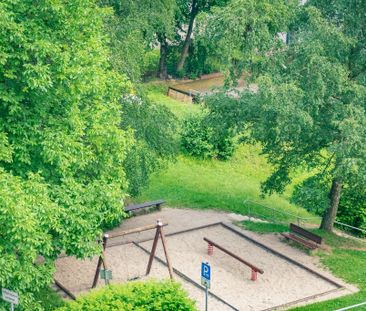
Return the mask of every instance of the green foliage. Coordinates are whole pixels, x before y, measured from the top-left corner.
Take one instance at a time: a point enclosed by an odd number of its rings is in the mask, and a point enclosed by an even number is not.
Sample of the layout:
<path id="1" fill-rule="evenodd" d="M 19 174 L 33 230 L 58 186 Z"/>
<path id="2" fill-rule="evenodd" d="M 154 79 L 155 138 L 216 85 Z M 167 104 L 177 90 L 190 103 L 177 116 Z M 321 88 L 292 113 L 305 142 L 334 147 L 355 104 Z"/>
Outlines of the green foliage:
<path id="1" fill-rule="evenodd" d="M 52 288 L 48 287 L 47 287 L 43 289 L 42 289 L 35 295 L 34 299 L 39 302 L 44 310 L 45 311 L 53 311 L 57 308 L 59 308 L 65 305 L 66 303 L 61 297 L 58 293 L 55 292 Z"/>
<path id="2" fill-rule="evenodd" d="M 273 1 L 261 10 L 266 1 L 257 1 L 255 5 L 250 1 L 242 7 L 236 6 L 241 1 L 234 1 L 233 6 L 221 11 L 222 16 L 212 22 L 214 26 L 210 26 L 211 21 L 207 21 L 212 40 L 218 40 L 218 45 L 223 47 L 222 53 L 229 59 L 239 59 L 227 67 L 240 73 L 242 68 L 249 68 L 247 61 L 258 64 L 252 74 L 259 86 L 258 92 L 244 90 L 237 101 L 225 100 L 231 105 L 231 109 L 221 108 L 217 105 L 213 105 L 216 117 L 221 112 L 218 125 L 227 124 L 238 131 L 250 130 L 250 139 L 261 144 L 266 155 L 275 169 L 271 175 L 261 187 L 265 193 L 281 192 L 292 181 L 292 172 L 299 168 L 326 170 L 330 181 L 339 181 L 344 184 L 360 187 L 365 184 L 366 172 L 366 87 L 360 78 L 359 61 L 363 58 L 362 53 L 354 54 L 357 40 L 364 41 L 365 33 L 346 28 L 356 25 L 348 23 L 348 19 L 339 19 L 340 16 L 351 16 L 362 8 L 357 5 L 347 6 L 341 5 L 320 7 L 326 11 L 331 8 L 332 14 L 323 15 L 321 11 L 311 5 L 299 6 L 295 9 Z M 285 45 L 273 32 L 285 31 L 288 27 L 291 31 L 290 45 Z M 236 20 L 235 29 L 231 29 L 225 22 Z M 336 199 L 325 215 L 330 219 L 329 212 L 337 206 Z M 253 17 L 260 15 L 253 24 L 248 22 L 247 16 Z M 223 27 L 224 31 L 220 32 L 218 27 Z M 336 11 L 341 6 L 343 12 Z M 246 9 L 247 14 L 240 14 Z"/>
<path id="3" fill-rule="evenodd" d="M 190 47 L 189 53 L 189 57 L 188 57 L 184 67 L 186 72 L 188 73 L 188 78 L 192 79 L 196 78 L 204 74 L 208 74 L 213 72 L 217 72 L 221 69 L 219 65 L 219 60 L 215 56 L 211 55 L 210 50 L 204 42 L 198 40 L 193 43 Z"/>
<path id="4" fill-rule="evenodd" d="M 292 202 L 306 209 L 319 215 L 323 215 L 325 210 L 329 204 L 329 180 L 320 175 L 315 175 L 305 180 L 301 183 L 294 187 L 294 191 L 291 198 Z M 343 188 L 343 194 L 340 200 L 337 216 L 337 220 L 346 224 L 362 229 L 366 229 L 366 195 L 365 188 L 357 185 L 349 185 L 345 184 Z M 355 234 L 360 234 L 360 232 L 354 231 Z M 348 228 L 341 228 L 346 230 Z"/>
<path id="5" fill-rule="evenodd" d="M 126 130 L 132 130 L 137 143 L 128 152 L 124 164 L 125 171 L 128 182 L 128 191 L 130 195 L 137 196 L 140 192 L 142 188 L 148 184 L 151 173 L 164 166 L 165 162 L 174 158 L 178 150 L 177 125 L 177 120 L 170 110 L 164 106 L 151 103 L 147 97 L 131 96 L 127 96 L 121 101 L 123 114 L 122 118 L 121 127 Z"/>
<path id="6" fill-rule="evenodd" d="M 171 281 L 148 281 L 146 282 L 131 282 L 125 285 L 114 285 L 98 290 L 94 291 L 87 295 L 77 299 L 77 301 L 69 303 L 67 306 L 57 309 L 57 311 L 75 311 L 79 310 L 98 311 L 127 310 L 142 310 L 159 311 L 163 310 L 186 311 L 197 311 L 193 301 L 188 298 L 186 293 L 179 284 Z"/>
<path id="7" fill-rule="evenodd" d="M 150 75 L 156 74 L 158 67 L 160 54 L 159 56 L 159 50 L 155 49 L 146 52 L 143 59 L 143 66 L 142 70 L 145 76 Z"/>
<path id="8" fill-rule="evenodd" d="M 191 116 L 183 122 L 182 137 L 182 145 L 185 151 L 190 155 L 202 158 L 212 158 L 227 159 L 232 156 L 234 149 L 234 140 L 230 132 L 225 129 L 220 129 L 214 128 L 208 123 L 204 114 L 193 116 Z"/>
<path id="9" fill-rule="evenodd" d="M 250 70 L 254 73 L 256 64 L 260 63 L 260 61 L 267 58 L 267 52 L 280 43 L 278 37 L 275 41 L 276 34 L 282 31 L 286 31 L 288 23 L 291 19 L 293 14 L 293 9 L 298 3 L 298 1 L 270 0 L 235 0 L 229 2 L 226 6 L 214 8 L 210 14 L 202 14 L 198 20 L 198 37 L 202 44 L 210 48 L 209 54 L 216 57 L 220 60 L 221 65 L 229 70 L 232 77 L 239 77 L 244 70 Z"/>
<path id="10" fill-rule="evenodd" d="M 108 39 L 105 35 L 104 22 L 109 16 L 109 10 L 101 9 L 92 0 L 64 2 L 2 1 L 0 5 L 0 156 L 1 209 L 0 217 L 1 235 L 0 244 L 0 286 L 19 292 L 21 310 L 42 310 L 41 306 L 34 298 L 38 291 L 50 283 L 54 270 L 53 260 L 62 252 L 79 257 L 89 256 L 100 251 L 95 242 L 102 232 L 102 227 L 122 218 L 121 202 L 126 192 L 126 181 L 123 165 L 126 153 L 132 143 L 132 136 L 120 128 L 120 107 L 118 99 L 131 88 L 125 78 L 110 70 L 108 50 L 105 45 Z"/>
<path id="11" fill-rule="evenodd" d="M 175 0 L 132 0 L 125 1 L 113 0 L 100 0 L 100 5 L 112 7 L 114 14 L 105 20 L 106 31 L 110 36 L 109 44 L 112 51 L 110 59 L 113 68 L 121 73 L 125 74 L 133 81 L 139 81 L 144 74 L 148 74 L 157 69 L 156 51 L 150 49 L 157 44 L 159 34 L 163 33 L 169 38 L 173 35 L 174 23 L 174 17 L 176 10 L 176 4 Z"/>
<path id="12" fill-rule="evenodd" d="M 339 206 L 337 215 L 337 219 L 341 222 L 348 224 L 361 229 L 366 230 L 366 191 L 365 187 L 355 187 L 351 185 L 346 185 L 343 190 L 343 194 L 341 198 Z M 360 234 L 359 231 L 352 231 L 356 234 Z"/>
<path id="13" fill-rule="evenodd" d="M 322 175 L 318 174 L 308 178 L 301 183 L 295 186 L 292 194 L 291 201 L 296 204 L 305 208 L 306 209 L 315 213 L 318 215 L 323 215 L 324 211 L 325 211 L 329 204 L 329 199 L 328 195 L 330 190 L 329 188 L 329 184 Z"/>
<path id="14" fill-rule="evenodd" d="M 246 230 L 248 230 L 262 234 L 271 233 L 289 232 L 289 226 L 287 225 L 272 223 L 260 222 L 248 221 L 244 221 L 240 223 Z"/>
<path id="15" fill-rule="evenodd" d="M 214 146 L 210 142 L 212 135 L 212 129 L 207 126 L 203 121 L 203 116 L 192 116 L 183 122 L 182 139 L 182 145 L 187 153 L 193 156 L 204 158 L 209 158 L 214 156 Z"/>

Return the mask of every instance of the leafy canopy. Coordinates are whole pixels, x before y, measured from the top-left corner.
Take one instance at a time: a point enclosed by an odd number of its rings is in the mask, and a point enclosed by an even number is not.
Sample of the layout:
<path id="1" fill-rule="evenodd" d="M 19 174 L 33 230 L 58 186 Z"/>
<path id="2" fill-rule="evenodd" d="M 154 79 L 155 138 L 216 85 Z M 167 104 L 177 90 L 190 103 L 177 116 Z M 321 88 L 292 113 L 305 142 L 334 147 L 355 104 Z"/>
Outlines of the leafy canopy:
<path id="1" fill-rule="evenodd" d="M 252 79 L 258 83 L 259 88 L 257 92 L 246 90 L 238 93 L 235 100 L 231 95 L 217 95 L 216 99 L 207 102 L 211 112 L 212 119 L 236 129 L 239 133 L 245 130 L 250 139 L 261 143 L 263 152 L 276 169 L 263 185 L 263 191 L 270 193 L 274 191 L 282 192 L 291 179 L 293 172 L 300 167 L 306 167 L 345 184 L 364 185 L 366 180 L 366 87 L 364 78 L 365 66 L 362 44 L 365 40 L 365 33 L 353 20 L 354 14 L 357 21 L 364 21 L 364 15 L 359 15 L 365 1 L 355 1 L 349 6 L 340 1 L 331 1 L 335 5 L 330 5 L 324 1 L 317 2 L 318 9 L 311 4 L 292 8 L 282 21 L 288 23 L 279 23 L 276 17 L 282 14 L 283 5 L 273 6 L 271 10 L 259 10 L 264 1 L 259 1 L 252 16 L 265 12 L 255 23 L 245 23 L 249 18 L 238 13 L 241 8 L 225 10 L 222 24 L 227 19 L 239 27 L 224 27 L 225 31 L 209 32 L 218 42 L 222 42 L 220 52 L 230 61 L 234 58 L 238 59 L 237 63 L 229 64 L 229 68 L 239 71 L 243 68 L 251 68 Z M 290 40 L 288 46 L 274 34 L 286 30 L 290 32 Z"/>
<path id="2" fill-rule="evenodd" d="M 0 7 L 0 182 L 2 186 L 0 192 L 0 257 L 1 264 L 0 285 L 19 292 L 23 310 L 37 310 L 42 308 L 33 300 L 33 293 L 51 282 L 53 269 L 53 260 L 62 252 L 80 257 L 90 256 L 98 251 L 95 241 L 101 235 L 102 227 L 122 218 L 121 204 L 127 187 L 123 164 L 126 153 L 133 142 L 131 133 L 120 128 L 120 105 L 118 101 L 123 93 L 129 92 L 130 86 L 126 79 L 110 69 L 109 62 L 110 55 L 104 30 L 104 22 L 111 10 L 100 9 L 92 0 L 65 2 L 53 1 L 52 2 L 16 1 L 1 1 Z"/>

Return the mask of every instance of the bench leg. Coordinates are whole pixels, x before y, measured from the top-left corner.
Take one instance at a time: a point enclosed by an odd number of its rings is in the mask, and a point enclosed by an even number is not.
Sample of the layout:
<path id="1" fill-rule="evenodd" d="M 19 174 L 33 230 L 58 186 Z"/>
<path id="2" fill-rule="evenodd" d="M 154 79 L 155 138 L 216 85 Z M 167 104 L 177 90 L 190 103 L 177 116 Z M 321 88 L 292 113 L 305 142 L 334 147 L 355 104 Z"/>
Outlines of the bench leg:
<path id="1" fill-rule="evenodd" d="M 252 281 L 256 281 L 257 279 L 257 271 L 256 271 L 252 269 L 251 274 L 251 279 Z"/>
<path id="2" fill-rule="evenodd" d="M 212 255 L 213 253 L 213 245 L 209 243 L 208 244 L 208 255 Z"/>

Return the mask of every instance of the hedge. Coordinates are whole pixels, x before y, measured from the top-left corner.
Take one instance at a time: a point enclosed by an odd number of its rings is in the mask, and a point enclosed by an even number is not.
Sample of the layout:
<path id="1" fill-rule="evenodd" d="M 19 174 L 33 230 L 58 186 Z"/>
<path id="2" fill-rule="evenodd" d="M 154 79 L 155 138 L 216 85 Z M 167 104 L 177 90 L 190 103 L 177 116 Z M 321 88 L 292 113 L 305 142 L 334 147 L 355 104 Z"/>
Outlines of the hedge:
<path id="1" fill-rule="evenodd" d="M 172 281 L 152 281 L 143 282 L 141 281 L 132 282 L 122 285 L 113 285 L 95 290 L 88 294 L 80 297 L 75 301 L 66 304 L 66 306 L 56 309 L 56 311 L 117 311 L 115 310 L 128 311 L 132 310 L 137 311 L 197 311 L 194 301 L 188 298 L 187 293 L 182 289 L 180 284 Z"/>

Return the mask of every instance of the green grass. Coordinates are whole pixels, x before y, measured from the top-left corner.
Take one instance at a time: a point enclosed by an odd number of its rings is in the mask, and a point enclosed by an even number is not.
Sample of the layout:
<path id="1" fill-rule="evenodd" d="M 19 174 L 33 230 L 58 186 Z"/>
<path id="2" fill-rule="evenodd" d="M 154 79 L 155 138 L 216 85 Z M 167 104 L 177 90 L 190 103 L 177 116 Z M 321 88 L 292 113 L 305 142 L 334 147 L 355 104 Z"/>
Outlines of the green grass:
<path id="1" fill-rule="evenodd" d="M 252 231 L 258 233 L 262 234 L 269 233 L 275 233 L 288 232 L 289 230 L 289 226 L 284 224 L 271 223 L 259 222 L 248 221 L 244 221 L 239 223 L 239 225 L 243 227 L 244 229 Z"/>
<path id="2" fill-rule="evenodd" d="M 259 152 L 258 147 L 248 145 L 240 147 L 231 160 L 226 162 L 215 160 L 201 160 L 183 156 L 179 156 L 176 162 L 169 165 L 167 169 L 153 176 L 149 186 L 138 199 L 141 201 L 163 198 L 172 206 L 180 207 L 203 208 L 216 208 L 222 210 L 231 211 L 243 214 L 247 214 L 247 207 L 243 205 L 244 200 L 254 200 L 272 207 L 304 217 L 312 216 L 307 212 L 289 203 L 287 194 L 281 195 L 273 195 L 264 199 L 260 197 L 260 182 L 265 180 L 271 170 L 264 157 L 256 156 Z"/>
<path id="3" fill-rule="evenodd" d="M 200 109 L 199 105 L 197 104 L 187 103 L 183 103 L 178 101 L 163 94 L 159 93 L 150 93 L 148 96 L 151 101 L 167 106 L 178 118 L 182 120 L 183 119 L 187 116 L 192 114 L 199 113 Z"/>
<path id="4" fill-rule="evenodd" d="M 200 108 L 199 104 L 185 103 L 179 101 L 167 96 L 168 85 L 170 84 L 154 81 L 143 85 L 143 89 L 147 92 L 148 97 L 152 102 L 163 105 L 169 108 L 176 116 L 179 120 L 183 120 L 186 117 L 192 114 L 200 113 Z"/>

